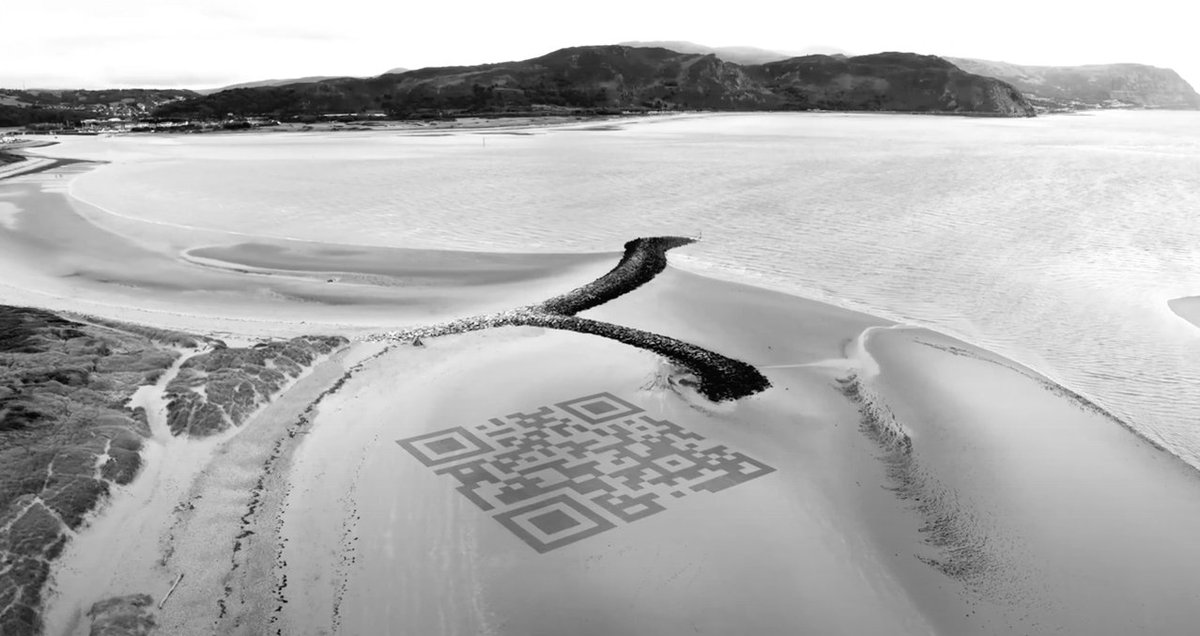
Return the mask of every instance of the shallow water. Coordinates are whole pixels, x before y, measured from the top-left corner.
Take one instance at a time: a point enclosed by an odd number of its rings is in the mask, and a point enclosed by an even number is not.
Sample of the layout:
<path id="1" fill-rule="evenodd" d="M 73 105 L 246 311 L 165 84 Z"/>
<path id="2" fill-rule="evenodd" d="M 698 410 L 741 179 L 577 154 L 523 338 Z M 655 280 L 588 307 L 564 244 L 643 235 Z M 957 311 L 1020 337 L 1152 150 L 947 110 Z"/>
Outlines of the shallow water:
<path id="1" fill-rule="evenodd" d="M 73 181 L 72 194 L 112 212 L 169 224 L 266 235 L 363 244 L 519 251 L 612 250 L 633 236 L 662 233 L 702 234 L 703 241 L 674 257 L 681 266 L 726 278 L 750 281 L 941 330 L 1014 357 L 1095 400 L 1138 430 L 1200 467 L 1200 331 L 1171 313 L 1166 301 L 1200 291 L 1200 113 L 1112 112 L 1021 121 L 889 115 L 787 114 L 710 116 L 627 123 L 614 130 L 556 129 L 529 135 L 320 134 L 139 137 L 81 140 L 61 149 L 113 162 Z"/>

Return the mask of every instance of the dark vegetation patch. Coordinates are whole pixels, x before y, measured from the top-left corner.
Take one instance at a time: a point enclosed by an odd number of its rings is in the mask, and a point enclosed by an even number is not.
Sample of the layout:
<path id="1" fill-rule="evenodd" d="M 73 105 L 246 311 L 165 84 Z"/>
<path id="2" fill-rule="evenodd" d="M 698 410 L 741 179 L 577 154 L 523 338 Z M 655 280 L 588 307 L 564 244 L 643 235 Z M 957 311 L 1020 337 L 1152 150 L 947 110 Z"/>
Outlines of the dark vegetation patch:
<path id="1" fill-rule="evenodd" d="M 290 382 L 300 376 L 319 356 L 326 355 L 347 344 L 347 340 L 340 337 L 304 336 L 289 340 L 267 343 L 245 348 L 219 348 L 190 358 L 182 366 L 178 374 L 167 386 L 168 410 L 168 424 L 173 434 L 209 435 L 241 424 Z"/>
<path id="2" fill-rule="evenodd" d="M 102 327 L 36 309 L 0 306 L 0 635 L 39 634 L 41 595 L 51 561 L 59 556 L 70 531 L 82 527 L 88 514 L 114 485 L 130 483 L 141 466 L 140 450 L 149 429 L 144 411 L 127 407 L 133 392 L 172 365 L 178 354 L 115 323 Z"/>
<path id="3" fill-rule="evenodd" d="M 67 340 L 83 334 L 75 328 L 80 324 L 62 318 L 49 312 L 37 309 L 6 306 L 0 306 L 0 354 L 9 353 L 37 353 L 43 350 L 54 341 Z"/>
<path id="4" fill-rule="evenodd" d="M 177 332 L 89 317 L 68 320 L 45 310 L 0 306 L 0 635 L 17 636 L 40 634 L 42 594 L 51 561 L 58 557 L 71 532 L 84 525 L 87 516 L 114 486 L 131 482 L 140 470 L 143 440 L 151 434 L 145 411 L 127 406 L 132 395 L 141 386 L 157 381 L 179 358 L 179 350 L 207 344 L 215 349 L 191 357 L 169 386 L 172 431 L 206 434 L 242 422 L 321 356 L 347 343 L 343 338 L 307 337 L 237 349 L 226 348 L 222 343 Z M 97 611 L 96 624 L 118 625 L 123 622 L 146 628 L 141 600 L 131 597 Z"/>
<path id="5" fill-rule="evenodd" d="M 187 348 L 194 348 L 206 343 L 211 344 L 217 342 L 212 339 L 170 330 L 140 325 L 129 324 L 98 317 L 86 317 L 86 322 L 93 325 L 109 327 L 123 332 L 141 336 L 162 344 Z"/>

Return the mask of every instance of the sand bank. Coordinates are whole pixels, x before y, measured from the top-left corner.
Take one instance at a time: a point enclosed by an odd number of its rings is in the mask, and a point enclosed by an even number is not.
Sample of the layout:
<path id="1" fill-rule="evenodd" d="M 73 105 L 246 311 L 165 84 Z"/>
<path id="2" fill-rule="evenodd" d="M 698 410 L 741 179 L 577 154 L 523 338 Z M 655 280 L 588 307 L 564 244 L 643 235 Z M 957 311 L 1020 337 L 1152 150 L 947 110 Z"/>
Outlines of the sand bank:
<path id="1" fill-rule="evenodd" d="M 1192 296 L 1194 297 L 1184 297 L 1173 299 L 1168 302 L 1168 306 L 1175 314 L 1194 325 L 1200 327 L 1200 297 Z"/>
<path id="2" fill-rule="evenodd" d="M 423 347 L 362 345 L 326 363 L 230 438 L 179 447 L 191 460 L 166 462 L 152 455 L 145 476 L 73 542 L 63 560 L 49 617 L 56 633 L 81 633 L 80 612 L 98 598 L 134 591 L 163 592 L 180 571 L 189 575 L 156 620 L 171 633 L 574 634 L 817 633 L 821 634 L 1176 633 L 1198 618 L 1187 596 L 1200 582 L 1191 564 L 1200 552 L 1191 539 L 1200 522 L 1200 476 L 1028 369 L 950 338 L 798 298 L 667 268 L 649 283 L 580 315 L 677 338 L 752 363 L 770 378 L 771 389 L 734 403 L 712 404 L 679 382 L 680 370 L 650 353 L 604 338 L 532 327 L 507 327 L 430 339 Z M 856 383 L 857 402 L 843 395 L 847 381 Z M 882 424 L 893 428 L 893 438 L 872 434 Z"/>
<path id="3" fill-rule="evenodd" d="M 170 227 L 123 218 L 70 198 L 64 183 L 91 166 L 75 163 L 9 182 L 0 194 L 0 263 L 7 274 L 0 282 L 0 298 L 5 302 L 87 314 L 191 332 L 237 337 L 278 337 L 311 333 L 353 333 L 421 324 L 479 311 L 495 311 L 522 302 L 536 302 L 560 290 L 591 280 L 611 266 L 611 255 L 591 254 L 538 257 L 524 255 L 426 251 L 260 239 L 248 244 L 245 236 Z"/>
<path id="4" fill-rule="evenodd" d="M 866 347 L 881 369 L 868 383 L 911 437 L 913 450 L 907 464 L 895 472 L 896 484 L 921 513 L 943 555 L 930 562 L 965 585 L 960 593 L 972 607 L 968 615 L 949 610 L 953 605 L 936 601 L 922 608 L 942 633 L 1071 633 L 1076 634 L 1187 633 L 1199 614 L 1193 598 L 1200 585 L 1200 572 L 1188 565 L 1200 557 L 1194 533 L 1200 526 L 1200 473 L 1141 439 L 1088 404 L 1064 395 L 1060 388 L 1006 360 L 920 329 L 874 331 Z"/>
<path id="5" fill-rule="evenodd" d="M 563 254 L 540 255 L 536 260 L 521 254 L 346 246 L 300 241 L 262 242 L 190 249 L 183 253 L 184 258 L 193 262 L 232 270 L 307 275 L 333 282 L 367 282 L 371 284 L 415 286 L 467 286 L 525 282 L 551 271 L 568 269 L 588 260 L 589 255 Z M 597 263 L 611 261 L 611 254 L 599 254 L 589 256 Z"/>
<path id="6" fill-rule="evenodd" d="M 1200 480 L 1194 472 L 1024 368 L 943 336 L 770 291 L 712 280 L 670 268 L 639 289 L 583 313 L 592 318 L 671 335 L 752 363 L 768 375 L 773 388 L 741 401 L 716 406 L 677 383 L 678 370 L 651 354 L 607 339 L 524 326 L 433 338 L 423 348 L 362 345 L 322 366 L 231 437 L 185 447 L 197 458 L 150 467 L 133 487 L 149 494 L 144 504 L 119 499 L 76 539 L 63 559 L 50 616 L 57 633 L 80 633 L 79 613 L 95 598 L 131 591 L 165 591 L 179 571 L 189 575 L 156 620 L 171 632 L 447 634 L 927 633 L 1177 633 L 1197 618 L 1186 597 L 1200 580 L 1189 564 L 1199 555 L 1190 538 L 1200 522 Z M 886 413 L 911 444 L 901 455 L 880 444 L 862 407 L 838 390 L 846 378 L 856 378 L 873 413 Z M 524 436 L 507 456 L 500 439 Z M 125 505 L 145 512 L 115 514 Z"/>
<path id="7" fill-rule="evenodd" d="M 33 155 L 29 155 L 26 150 L 54 145 L 57 142 L 42 140 L 23 140 L 0 145 L 0 155 L 7 155 L 15 161 L 8 162 L 3 161 L 4 157 L 0 157 L 0 180 L 6 179 L 25 174 L 31 174 L 74 162 L 74 159 L 56 159 Z"/>
<path id="8" fill-rule="evenodd" d="M 662 369 L 654 356 L 604 340 L 563 332 L 539 333 L 522 328 L 509 333 L 488 332 L 435 341 L 423 350 L 399 349 L 364 371 L 323 407 L 297 463 L 282 528 L 286 538 L 282 622 L 285 634 L 306 625 L 334 633 L 508 633 L 512 634 L 779 633 L 802 627 L 821 633 L 925 633 L 924 621 L 870 551 L 861 551 L 864 528 L 840 490 L 859 488 L 852 480 L 823 493 L 811 443 L 827 435 L 857 436 L 852 409 L 824 387 L 820 372 L 788 371 L 808 381 L 805 389 L 786 392 L 787 416 L 774 404 L 746 402 L 719 414 L 705 413 L 664 389 L 642 391 Z M 541 407 L 602 392 L 617 396 L 704 438 L 702 449 L 716 442 L 775 471 L 721 492 L 692 492 L 679 499 L 663 493 L 661 511 L 543 553 L 454 489 L 454 481 L 427 468 L 395 442 L 458 425 L 468 429 L 510 413 L 536 413 Z M 574 513 L 612 520 L 594 501 L 569 494 Z M 864 443 L 859 469 L 877 470 Z M 370 387 L 388 380 L 395 390 L 383 398 Z M 815 431 L 820 420 L 843 423 Z M 339 511 L 333 515 L 311 515 L 317 509 Z"/>
<path id="9" fill-rule="evenodd" d="M 522 327 L 437 338 L 422 348 L 400 348 L 368 364 L 321 408 L 297 457 L 282 521 L 283 549 L 277 589 L 283 634 L 308 625 L 322 633 L 673 634 L 698 633 L 1112 633 L 1186 631 L 1196 611 L 1184 598 L 1200 579 L 1188 565 L 1198 549 L 1186 541 L 1200 520 L 1200 481 L 1193 471 L 1028 370 L 950 338 L 772 292 L 712 280 L 670 269 L 650 284 L 586 314 L 675 336 L 751 361 L 768 375 L 774 388 L 731 405 L 714 406 L 670 382 L 673 371 L 651 355 L 598 338 Z M 546 457 L 523 474 L 540 476 L 533 487 L 495 453 L 476 453 L 466 474 L 437 453 L 495 439 L 486 431 L 547 415 L 587 424 L 563 405 L 597 393 L 616 397 L 658 422 L 664 420 L 773 470 L 722 491 L 660 495 L 661 510 L 632 521 L 614 518 L 586 487 L 562 487 L 523 497 L 559 483 L 550 464 L 604 462 L 603 454 Z M 859 377 L 872 405 L 912 440 L 899 457 L 866 431 L 859 405 L 841 395 L 838 380 Z M 550 548 L 548 538 L 523 525 L 529 506 L 569 506 L 576 529 L 595 522 L 606 529 Z M 630 496 L 643 496 L 631 480 L 605 482 Z M 492 478 L 512 489 L 505 504 L 488 488 Z"/>
<path id="10" fill-rule="evenodd" d="M 57 163 L 55 160 L 44 158 L 27 158 L 26 160 L 14 163 L 0 165 L 0 180 L 17 176 L 23 174 L 44 170 Z"/>

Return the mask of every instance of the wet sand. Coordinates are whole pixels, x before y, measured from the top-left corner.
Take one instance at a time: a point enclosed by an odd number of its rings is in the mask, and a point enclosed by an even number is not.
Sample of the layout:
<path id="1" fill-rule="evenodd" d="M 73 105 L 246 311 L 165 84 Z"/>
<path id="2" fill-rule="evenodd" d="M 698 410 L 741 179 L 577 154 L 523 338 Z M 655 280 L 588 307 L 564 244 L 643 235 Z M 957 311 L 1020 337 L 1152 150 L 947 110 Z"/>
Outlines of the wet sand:
<path id="1" fill-rule="evenodd" d="M 1009 633 L 1071 633 L 1075 634 L 1186 633 L 1197 617 L 1196 590 L 1200 588 L 1200 572 L 1186 565 L 1200 558 L 1195 532 L 1200 528 L 1200 473 L 1131 433 L 1093 407 L 1063 395 L 1060 388 L 1006 360 L 936 334 L 909 328 L 873 332 L 867 344 L 881 371 L 869 382 L 911 435 L 910 496 L 930 503 L 921 511 L 928 524 L 945 518 L 942 565 L 960 578 L 972 611 L 965 615 L 949 610 L 949 604 L 930 603 L 925 613 L 943 633 Z"/>
<path id="2" fill-rule="evenodd" d="M 319 365 L 244 426 L 205 441 L 164 438 L 157 419 L 145 469 L 71 542 L 57 566 L 46 615 L 53 634 L 86 634 L 82 613 L 94 600 L 134 591 L 161 598 L 179 572 L 187 576 L 156 617 L 165 633 L 462 634 L 830 634 L 1187 633 L 1198 619 L 1200 476 L 1028 369 L 948 337 L 792 296 L 708 278 L 669 267 L 647 285 L 579 315 L 670 336 L 756 366 L 772 387 L 742 400 L 713 404 L 688 387 L 686 371 L 646 351 L 595 336 L 533 327 L 509 327 L 431 338 L 420 347 L 358 343 Z M 240 340 L 313 333 L 355 337 L 538 302 L 592 280 L 613 266 L 618 255 L 540 256 L 437 254 L 175 234 L 83 209 L 42 174 L 9 181 L 0 191 L 1 299 Z M 502 427 L 542 432 L 561 446 L 530 446 L 527 455 L 501 458 Z M 621 473 L 614 461 L 644 456 L 658 469 Z M 699 455 L 709 467 L 693 475 L 680 468 Z M 141 398 L 152 414 L 162 397 L 149 388 Z"/>
<path id="3" fill-rule="evenodd" d="M 237 271 L 307 275 L 327 281 L 364 282 L 381 285 L 426 286 L 471 286 L 521 282 L 549 271 L 568 269 L 588 260 L 588 255 L 566 254 L 544 254 L 533 260 L 526 255 L 417 249 L 341 246 L 301 241 L 292 241 L 285 243 L 242 243 L 234 245 L 196 248 L 186 251 L 183 256 L 189 261 Z M 611 262 L 612 253 L 591 256 L 593 262 Z"/>
<path id="4" fill-rule="evenodd" d="M 1173 299 L 1168 302 L 1169 308 L 1177 315 L 1192 324 L 1200 327 L 1200 297 L 1192 296 Z"/>
<path id="5" fill-rule="evenodd" d="M 1187 599 L 1200 580 L 1191 566 L 1200 550 L 1189 538 L 1200 525 L 1200 475 L 1025 368 L 950 338 L 766 291 L 712 280 L 671 269 L 648 285 L 590 313 L 607 320 L 662 331 L 758 364 L 775 387 L 734 404 L 712 405 L 692 394 L 672 390 L 656 357 L 603 340 L 572 334 L 520 328 L 441 338 L 420 349 L 400 348 L 369 365 L 323 406 L 295 464 L 283 520 L 284 626 L 316 625 L 330 633 L 672 634 L 695 633 L 935 633 L 950 634 L 1183 632 L 1197 616 Z M 776 472 L 722 492 L 689 495 L 651 516 L 540 555 L 456 489 L 457 482 L 417 462 L 395 442 L 597 393 L 608 392 L 773 467 Z M 839 378 L 860 377 L 873 410 L 889 413 L 912 443 L 901 460 L 863 431 L 862 413 L 836 390 Z M 394 389 L 385 395 L 372 388 L 382 381 Z"/>
<path id="6" fill-rule="evenodd" d="M 6 273 L 0 281 L 0 294 L 6 302 L 88 314 L 192 332 L 220 332 L 235 337 L 279 337 L 317 332 L 358 333 L 371 329 L 400 328 L 479 311 L 494 311 L 543 299 L 543 284 L 556 290 L 581 284 L 611 268 L 612 254 L 589 254 L 548 256 L 447 252 L 434 256 L 427 251 L 259 239 L 249 246 L 243 236 L 162 226 L 123 218 L 69 197 L 66 187 L 71 178 L 91 168 L 91 164 L 74 164 L 8 181 L 0 192 L 0 265 Z M 309 270 L 297 271 L 301 261 L 312 263 Z M 215 258 L 198 258 L 194 252 Z"/>

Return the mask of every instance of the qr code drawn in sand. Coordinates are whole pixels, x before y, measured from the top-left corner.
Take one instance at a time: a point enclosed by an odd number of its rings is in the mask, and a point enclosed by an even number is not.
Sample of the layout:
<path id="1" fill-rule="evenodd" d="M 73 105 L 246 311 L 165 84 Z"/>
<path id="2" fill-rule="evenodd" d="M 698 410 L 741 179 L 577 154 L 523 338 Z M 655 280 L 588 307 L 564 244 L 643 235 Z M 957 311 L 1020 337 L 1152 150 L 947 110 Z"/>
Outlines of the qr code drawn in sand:
<path id="1" fill-rule="evenodd" d="M 456 490 L 541 554 L 666 510 L 671 501 L 700 492 L 714 493 L 774 472 L 773 467 L 713 442 L 672 422 L 651 418 L 640 408 L 607 392 L 545 406 L 528 413 L 515 413 L 470 427 L 455 427 L 400 440 L 396 442 L 426 466 L 459 482 Z"/>

